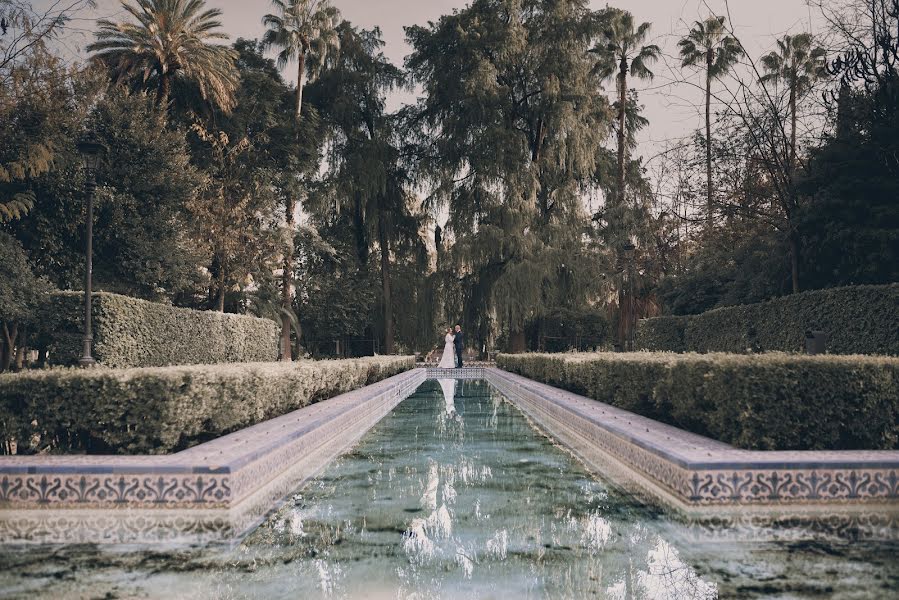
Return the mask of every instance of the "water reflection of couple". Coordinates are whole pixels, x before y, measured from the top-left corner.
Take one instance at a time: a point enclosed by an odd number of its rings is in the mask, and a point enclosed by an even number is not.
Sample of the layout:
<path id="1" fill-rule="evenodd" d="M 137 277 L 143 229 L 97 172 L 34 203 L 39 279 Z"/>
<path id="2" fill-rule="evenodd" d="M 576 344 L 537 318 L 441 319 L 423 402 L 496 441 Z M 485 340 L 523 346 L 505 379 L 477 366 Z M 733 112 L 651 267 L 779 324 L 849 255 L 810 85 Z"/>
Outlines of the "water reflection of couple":
<path id="1" fill-rule="evenodd" d="M 438 367 L 441 368 L 461 368 L 463 365 L 464 335 L 460 325 L 455 325 L 455 332 L 451 327 L 446 330 L 444 351 Z"/>
<path id="2" fill-rule="evenodd" d="M 457 383 L 455 379 L 439 379 L 438 381 L 443 393 L 445 404 L 446 415 L 453 418 L 458 418 L 457 410 L 455 405 L 456 383 Z"/>

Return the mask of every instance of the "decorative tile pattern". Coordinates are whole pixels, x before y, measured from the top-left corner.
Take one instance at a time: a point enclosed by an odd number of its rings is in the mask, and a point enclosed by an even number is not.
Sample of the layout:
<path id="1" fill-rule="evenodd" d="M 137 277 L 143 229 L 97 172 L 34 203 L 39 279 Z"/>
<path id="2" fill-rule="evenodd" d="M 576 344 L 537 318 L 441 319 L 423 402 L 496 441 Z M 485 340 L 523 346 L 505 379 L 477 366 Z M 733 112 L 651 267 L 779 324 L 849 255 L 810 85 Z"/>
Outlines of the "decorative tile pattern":
<path id="1" fill-rule="evenodd" d="M 485 371 L 483 366 L 465 366 L 461 368 L 446 369 L 434 367 L 427 368 L 426 375 L 427 379 L 456 379 L 477 380 L 484 379 L 484 375 Z"/>
<path id="2" fill-rule="evenodd" d="M 178 512 L 158 510 L 141 511 L 138 515 L 134 511 L 86 510 L 57 510 L 8 511 L 0 521 L 0 544 L 98 544 L 195 543 L 226 542 L 238 535 L 233 522 L 224 511 L 212 514 L 195 510 Z"/>
<path id="3" fill-rule="evenodd" d="M 118 475 L 68 474 L 1 474 L 0 479 L 0 506 L 6 507 L 60 505 L 75 507 L 110 507 L 123 505 L 150 507 L 156 505 L 174 506 L 221 507 L 228 506 L 231 500 L 231 474 L 211 475 L 152 476 L 125 474 Z"/>
<path id="4" fill-rule="evenodd" d="M 618 462 L 641 479 L 646 488 L 688 508 L 740 506 L 761 506 L 768 507 L 818 505 L 827 506 L 882 504 L 899 510 L 899 451 L 794 452 L 768 452 L 746 451 L 656 422 L 622 410 L 496 369 L 485 369 L 485 379 L 578 454 L 594 452 Z"/>
<path id="5" fill-rule="evenodd" d="M 795 512 L 784 515 L 770 515 L 744 511 L 712 517 L 695 517 L 683 519 L 684 529 L 671 529 L 682 536 L 682 544 L 727 544 L 753 542 L 796 542 L 812 539 L 819 541 L 830 539 L 837 541 L 899 541 L 899 514 L 882 511 L 808 512 Z"/>

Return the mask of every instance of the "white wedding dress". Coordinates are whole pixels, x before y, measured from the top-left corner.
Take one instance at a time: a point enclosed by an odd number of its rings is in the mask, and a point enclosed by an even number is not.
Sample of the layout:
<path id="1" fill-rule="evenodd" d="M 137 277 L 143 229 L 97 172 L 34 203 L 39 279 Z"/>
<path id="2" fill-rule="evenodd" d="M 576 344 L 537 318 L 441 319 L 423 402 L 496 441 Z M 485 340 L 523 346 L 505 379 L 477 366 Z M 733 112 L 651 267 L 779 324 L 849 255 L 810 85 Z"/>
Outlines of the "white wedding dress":
<path id="1" fill-rule="evenodd" d="M 442 357 L 437 368 L 455 368 L 455 356 L 454 341 L 455 337 L 448 333 L 445 337 L 445 346 Z"/>

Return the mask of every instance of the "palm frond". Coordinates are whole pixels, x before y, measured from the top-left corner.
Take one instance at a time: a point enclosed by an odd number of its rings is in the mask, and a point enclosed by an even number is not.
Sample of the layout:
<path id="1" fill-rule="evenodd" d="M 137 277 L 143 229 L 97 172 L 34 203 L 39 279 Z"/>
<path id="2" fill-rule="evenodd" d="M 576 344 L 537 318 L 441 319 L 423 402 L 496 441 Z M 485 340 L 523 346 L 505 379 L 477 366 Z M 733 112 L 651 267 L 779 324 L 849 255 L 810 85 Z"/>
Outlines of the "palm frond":
<path id="1" fill-rule="evenodd" d="M 0 223 L 4 223 L 21 218 L 27 214 L 34 206 L 35 197 L 32 191 L 18 193 L 14 195 L 8 200 L 4 201 L 0 201 Z"/>
<path id="2" fill-rule="evenodd" d="M 105 64 L 116 81 L 130 80 L 148 89 L 154 81 L 164 78 L 178 77 L 188 79 L 198 87 L 203 98 L 227 112 L 232 108 L 239 77 L 235 64 L 237 53 L 232 49 L 211 43 L 215 40 L 225 40 L 229 38 L 221 29 L 222 11 L 216 8 L 206 9 L 205 0 L 137 0 L 133 3 L 127 0 L 122 0 L 123 11 L 132 19 L 119 22 L 103 19 L 99 20 L 95 41 L 86 47 L 93 60 Z"/>

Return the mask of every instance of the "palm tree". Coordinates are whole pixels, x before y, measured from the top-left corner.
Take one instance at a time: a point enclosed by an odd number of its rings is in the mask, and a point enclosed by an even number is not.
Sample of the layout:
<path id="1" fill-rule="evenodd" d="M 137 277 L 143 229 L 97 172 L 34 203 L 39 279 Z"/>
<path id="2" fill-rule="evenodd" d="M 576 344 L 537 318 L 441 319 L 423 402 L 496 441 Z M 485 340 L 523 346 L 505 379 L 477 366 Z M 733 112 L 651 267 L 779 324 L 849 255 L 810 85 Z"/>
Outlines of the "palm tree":
<path id="1" fill-rule="evenodd" d="M 331 49 L 339 47 L 339 38 L 336 30 L 340 17 L 339 11 L 326 0 L 271 0 L 278 13 L 264 15 L 263 22 L 267 28 L 262 41 L 264 48 L 280 48 L 277 59 L 279 68 L 284 69 L 291 61 L 296 60 L 298 64 L 296 98 L 296 118 L 299 122 L 301 116 L 304 81 L 308 72 L 311 79 L 317 76 Z M 282 309 L 281 360 L 291 361 L 291 346 L 290 342 L 292 297 L 293 249 L 294 214 L 296 206 L 296 195 L 289 192 L 285 198 L 286 226 L 289 235 L 285 245 L 282 281 Z M 310 56 L 317 59 L 310 64 L 306 62 Z"/>
<path id="2" fill-rule="evenodd" d="M 657 45 L 642 45 L 650 28 L 650 23 L 645 22 L 636 27 L 632 13 L 618 9 L 607 9 L 607 19 L 601 30 L 599 40 L 591 52 L 599 57 L 593 71 L 604 81 L 616 76 L 618 97 L 617 207 L 619 216 L 625 205 L 627 126 L 628 100 L 627 95 L 627 77 L 629 72 L 638 79 L 652 80 L 653 74 L 648 66 L 659 58 L 660 50 Z M 618 290 L 619 316 L 626 317 L 626 307 L 631 305 L 623 279 Z M 626 263 L 633 250 L 628 235 L 618 249 L 620 262 Z M 619 328 L 619 343 L 623 349 L 630 337 L 631 321 L 628 316 L 625 328 Z"/>
<path id="3" fill-rule="evenodd" d="M 788 181 L 792 180 L 797 160 L 797 103 L 811 88 L 814 82 L 824 71 L 824 49 L 820 47 L 813 47 L 814 37 L 808 33 L 801 33 L 795 36 L 787 35 L 777 41 L 778 49 L 762 57 L 761 61 L 766 74 L 760 78 L 762 83 L 775 82 L 783 82 L 788 86 L 790 119 L 790 137 L 785 175 Z M 790 225 L 789 238 L 791 261 L 792 293 L 799 293 L 799 265 L 800 237 L 793 220 L 789 219 Z"/>
<path id="4" fill-rule="evenodd" d="M 609 17 L 601 32 L 600 40 L 591 51 L 599 56 L 595 71 L 604 82 L 616 75 L 618 96 L 618 203 L 623 206 L 625 198 L 625 176 L 627 81 L 628 72 L 638 79 L 652 79 L 653 73 L 647 66 L 659 59 L 660 49 L 656 44 L 642 46 L 650 27 L 650 23 L 644 22 L 635 29 L 633 16 L 630 12 L 617 9 L 610 9 Z"/>
<path id="5" fill-rule="evenodd" d="M 679 41 L 680 55 L 684 67 L 703 65 L 706 74 L 705 102 L 707 199 L 707 225 L 711 227 L 713 220 L 713 188 L 711 158 L 711 127 L 710 110 L 712 81 L 725 75 L 744 53 L 738 40 L 728 34 L 725 25 L 726 19 L 722 16 L 711 16 L 704 21 L 696 21 L 686 37 Z"/>
<path id="6" fill-rule="evenodd" d="M 815 80 L 823 73 L 825 66 L 824 62 L 825 52 L 822 47 L 812 47 L 814 39 L 810 33 L 801 33 L 795 36 L 787 35 L 777 41 L 778 49 L 762 57 L 761 61 L 766 74 L 761 79 L 762 83 L 784 81 L 789 88 L 789 105 L 791 124 L 790 142 L 788 162 L 790 170 L 794 169 L 796 160 L 797 106 L 798 100 L 810 90 Z"/>
<path id="7" fill-rule="evenodd" d="M 294 60 L 298 62 L 296 108 L 296 115 L 299 120 L 301 113 L 304 81 L 308 72 L 310 80 L 314 79 L 331 49 L 339 47 L 339 39 L 336 29 L 340 19 L 340 12 L 327 0 L 271 0 L 279 14 L 269 14 L 264 16 L 263 23 L 268 29 L 263 37 L 264 48 L 280 48 L 277 60 L 279 68 L 283 69 Z M 307 59 L 310 55 L 318 59 L 311 65 L 307 65 Z"/>
<path id="8" fill-rule="evenodd" d="M 126 0 L 121 0 L 122 9 L 133 17 L 134 21 L 113 22 L 105 19 L 99 20 L 96 41 L 86 48 L 94 54 L 93 58 L 108 65 L 116 80 L 130 79 L 141 85 L 155 84 L 157 105 L 167 104 L 175 79 L 183 79 L 197 86 L 203 99 L 211 101 L 227 113 L 233 106 L 239 75 L 234 63 L 238 55 L 233 49 L 209 42 L 228 39 L 227 35 L 219 31 L 221 11 L 217 9 L 206 9 L 204 0 L 134 0 L 134 4 Z"/>

